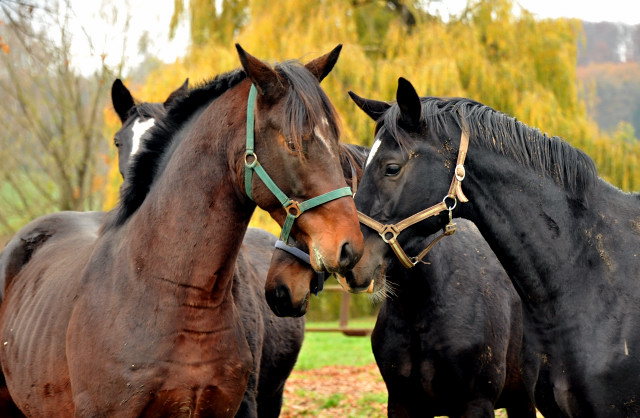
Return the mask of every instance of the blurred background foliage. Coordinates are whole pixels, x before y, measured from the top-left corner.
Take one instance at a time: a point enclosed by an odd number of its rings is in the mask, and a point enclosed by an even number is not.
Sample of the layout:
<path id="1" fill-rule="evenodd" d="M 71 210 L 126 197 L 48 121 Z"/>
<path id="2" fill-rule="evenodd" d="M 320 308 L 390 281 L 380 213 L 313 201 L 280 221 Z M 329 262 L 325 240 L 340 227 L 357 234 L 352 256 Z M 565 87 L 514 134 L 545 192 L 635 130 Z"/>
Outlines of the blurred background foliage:
<path id="1" fill-rule="evenodd" d="M 268 62 L 296 59 L 305 62 L 329 51 L 338 44 L 344 45 L 335 70 L 323 82 L 323 86 L 342 117 L 344 142 L 371 145 L 373 125 L 353 104 L 346 93 L 351 90 L 362 96 L 393 101 L 399 76 L 410 79 L 421 95 L 469 97 L 510 115 L 553 136 L 560 136 L 593 157 L 603 179 L 627 191 L 639 190 L 640 172 L 636 169 L 640 152 L 634 121 L 640 119 L 640 70 L 637 62 L 609 64 L 589 62 L 578 71 L 577 60 L 581 50 L 588 50 L 589 38 L 581 21 L 570 19 L 535 19 L 525 10 L 514 11 L 515 2 L 511 0 L 470 0 L 462 13 L 447 20 L 427 12 L 425 1 L 335 0 L 302 0 L 273 3 L 269 0 L 175 0 L 174 14 L 167 30 L 173 33 L 183 19 L 189 21 L 191 44 L 183 57 L 168 65 L 151 56 L 124 80 L 139 101 L 162 101 L 188 77 L 192 86 L 240 66 L 233 43 L 238 42 L 250 53 Z M 94 193 L 73 208 L 108 210 L 116 204 L 121 179 L 118 172 L 115 149 L 108 142 L 94 157 L 108 168 L 93 170 L 87 184 L 93 184 Z M 630 115 L 625 120 L 601 127 L 596 119 L 598 105 L 611 90 L 626 97 L 613 112 Z M 3 214 L 0 235 L 7 236 L 36 215 L 69 207 L 53 200 L 41 213 Z M 101 131 L 107 139 L 121 126 L 106 96 L 103 113 L 104 124 Z M 278 227 L 263 213 L 258 210 L 251 224 L 278 234 Z M 365 312 L 375 309 L 364 296 L 352 302 L 352 310 Z M 319 306 L 315 310 L 327 315 L 338 310 Z M 121 67 L 110 73 L 113 78 L 124 75 Z M 618 103 L 613 96 L 607 103 Z"/>

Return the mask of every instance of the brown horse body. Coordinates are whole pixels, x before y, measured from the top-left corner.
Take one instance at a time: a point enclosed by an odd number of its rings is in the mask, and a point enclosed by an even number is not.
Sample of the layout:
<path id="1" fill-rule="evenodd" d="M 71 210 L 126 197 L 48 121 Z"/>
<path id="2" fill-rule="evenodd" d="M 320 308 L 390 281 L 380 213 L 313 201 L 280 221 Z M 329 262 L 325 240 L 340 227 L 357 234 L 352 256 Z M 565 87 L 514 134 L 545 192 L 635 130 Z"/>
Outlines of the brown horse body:
<path id="1" fill-rule="evenodd" d="M 188 114 L 193 115 L 178 128 L 165 153 L 153 148 L 138 158 L 131 184 L 124 189 L 119 209 L 113 213 L 97 235 L 70 238 L 60 235 L 45 241 L 22 270 L 6 284 L 5 298 L 0 309 L 0 333 L 3 343 L 0 357 L 11 396 L 23 412 L 32 417 L 77 416 L 233 416 L 240 406 L 253 362 L 241 319 L 231 293 L 235 262 L 254 206 L 242 189 L 244 118 L 250 82 L 238 71 L 216 81 L 226 84 L 212 106 L 209 99 Z M 322 129 L 309 117 L 306 125 L 290 128 L 282 118 L 290 104 L 287 93 L 291 81 L 239 49 L 245 72 L 259 90 L 256 111 L 256 153 L 285 193 L 305 200 L 345 185 L 338 162 L 329 157 L 337 154 L 337 136 L 322 142 L 311 134 L 303 139 L 308 152 L 304 159 L 283 149 L 290 131 Z M 363 248 L 352 199 L 338 199 L 301 216 L 291 232 L 314 248 L 316 267 L 338 272 L 353 267 Z M 253 179 L 254 201 L 282 223 L 285 213 L 263 185 Z M 335 52 L 292 71 L 311 71 L 319 81 L 330 71 L 338 56 Z M 155 156 L 163 161 L 150 169 L 143 164 Z M 144 173 L 151 171 L 154 176 L 145 183 Z M 190 94 L 189 100 L 198 100 L 198 94 Z M 313 172 L 314 182 L 304 178 Z"/>

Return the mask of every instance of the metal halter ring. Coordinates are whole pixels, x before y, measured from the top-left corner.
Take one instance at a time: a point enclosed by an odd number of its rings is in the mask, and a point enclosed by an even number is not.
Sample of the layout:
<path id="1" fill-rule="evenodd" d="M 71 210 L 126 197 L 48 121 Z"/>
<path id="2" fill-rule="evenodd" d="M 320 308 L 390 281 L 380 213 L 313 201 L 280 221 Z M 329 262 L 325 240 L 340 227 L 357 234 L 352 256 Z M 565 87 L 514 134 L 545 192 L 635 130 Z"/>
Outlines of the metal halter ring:
<path id="1" fill-rule="evenodd" d="M 302 213 L 303 212 L 300 208 L 300 203 L 292 200 L 289 204 L 285 207 L 284 208 L 288 214 L 295 217 L 295 218 L 299 217 Z"/>
<path id="2" fill-rule="evenodd" d="M 446 199 L 449 198 L 454 200 L 454 202 L 453 206 L 448 206 L 447 204 L 447 209 L 448 209 L 450 213 L 457 205 L 457 199 L 454 195 L 454 197 L 449 196 L 445 196 L 442 201 L 446 206 Z"/>
<path id="3" fill-rule="evenodd" d="M 254 153 L 246 153 L 244 157 L 245 162 L 245 166 L 249 168 L 253 168 L 257 165 L 258 161 L 258 158 L 256 154 Z M 253 161 L 251 162 L 248 161 L 248 159 L 252 158 L 253 156 Z"/>
<path id="4" fill-rule="evenodd" d="M 395 225 L 385 225 L 383 230 L 379 232 L 379 234 L 385 243 L 389 243 L 389 241 L 394 239 L 397 238 L 397 237 L 399 233 L 395 227 Z M 391 237 L 387 237 L 387 234 L 391 234 Z"/>

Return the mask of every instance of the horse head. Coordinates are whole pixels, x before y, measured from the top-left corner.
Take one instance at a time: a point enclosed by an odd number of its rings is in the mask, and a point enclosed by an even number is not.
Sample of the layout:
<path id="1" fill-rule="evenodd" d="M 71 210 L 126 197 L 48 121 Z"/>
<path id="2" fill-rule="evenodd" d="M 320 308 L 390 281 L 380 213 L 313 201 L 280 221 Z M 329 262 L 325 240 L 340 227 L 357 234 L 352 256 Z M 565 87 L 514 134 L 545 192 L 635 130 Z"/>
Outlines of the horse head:
<path id="1" fill-rule="evenodd" d="M 177 89 L 171 93 L 163 103 L 154 103 L 146 102 L 137 104 L 130 92 L 120 79 L 116 79 L 111 88 L 112 103 L 116 112 L 120 119 L 122 124 L 121 128 L 117 131 L 114 137 L 114 143 L 118 150 L 119 168 L 122 177 L 125 178 L 125 174 L 131 160 L 140 148 L 141 138 L 155 123 L 157 119 L 165 116 L 167 108 L 177 99 L 185 95 L 188 91 L 188 79 Z"/>
<path id="2" fill-rule="evenodd" d="M 458 201 L 465 201 L 462 192 L 458 195 L 459 181 L 455 181 L 457 147 L 451 144 L 451 138 L 460 137 L 461 129 L 443 112 L 441 123 L 436 126 L 427 126 L 423 117 L 422 102 L 411 83 L 400 77 L 394 104 L 363 98 L 349 91 L 350 96 L 361 109 L 376 122 L 375 140 L 367 160 L 359 192 L 355 198 L 359 210 L 365 244 L 365 250 L 362 258 L 352 272 L 358 279 L 372 278 L 376 284 L 376 289 L 384 287 L 386 274 L 391 263 L 400 262 L 406 267 L 413 267 L 426 253 L 431 246 L 421 252 L 423 238 L 445 228 L 448 234 L 455 232 L 455 224 L 451 223 L 450 214 Z M 419 253 L 417 257 L 410 257 L 406 254 Z"/>
<path id="3" fill-rule="evenodd" d="M 335 109 L 318 83 L 333 69 L 340 52 L 341 46 L 303 66 L 290 62 L 271 67 L 247 53 L 238 45 L 238 51 L 243 68 L 251 83 L 246 88 L 250 90 L 247 105 L 247 140 L 244 161 L 237 168 L 239 178 L 243 180 L 245 194 L 283 226 L 283 240 L 287 242 L 289 233 L 310 249 L 310 263 L 315 271 L 346 272 L 354 266 L 362 253 L 362 238 L 353 201 L 340 167 L 339 120 Z"/>
<path id="4" fill-rule="evenodd" d="M 303 315 L 307 312 L 310 301 L 310 292 L 317 295 L 322 290 L 325 279 L 325 274 L 314 271 L 310 264 L 308 250 L 305 244 L 291 239 L 287 245 L 280 240 L 272 256 L 270 267 L 265 285 L 265 297 L 270 307 L 275 314 L 282 317 L 289 316 L 297 317 Z M 356 190 L 369 149 L 361 146 L 346 144 L 341 147 L 341 164 L 343 172 L 343 176 L 353 191 Z M 354 281 L 354 276 L 347 271 L 341 278 L 345 279 L 341 284 L 347 289 L 355 292 L 362 291 Z"/>

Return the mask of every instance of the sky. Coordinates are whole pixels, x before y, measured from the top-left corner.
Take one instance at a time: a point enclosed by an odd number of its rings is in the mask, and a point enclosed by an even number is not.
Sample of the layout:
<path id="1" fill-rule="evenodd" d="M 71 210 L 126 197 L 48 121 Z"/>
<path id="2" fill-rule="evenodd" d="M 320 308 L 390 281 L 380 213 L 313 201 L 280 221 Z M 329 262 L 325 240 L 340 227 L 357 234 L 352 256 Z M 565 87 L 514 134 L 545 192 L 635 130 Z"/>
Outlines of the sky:
<path id="1" fill-rule="evenodd" d="M 174 40 L 168 41 L 168 29 L 171 16 L 173 12 L 174 0 L 128 0 L 110 1 L 102 0 L 102 13 L 107 16 L 113 16 L 113 12 L 104 6 L 115 2 L 120 6 L 118 14 L 119 18 L 113 25 L 105 25 L 104 19 L 99 16 L 96 6 L 98 1 L 72 0 L 76 21 L 75 31 L 78 41 L 74 42 L 72 51 L 74 64 L 86 75 L 99 66 L 101 53 L 105 52 L 107 63 L 114 64 L 119 61 L 123 43 L 124 22 L 122 10 L 128 5 L 131 9 L 131 15 L 129 41 L 124 49 L 128 68 L 133 68 L 142 61 L 139 51 L 137 41 L 144 32 L 148 31 L 150 41 L 149 52 L 166 62 L 172 62 L 186 52 L 189 36 L 186 22 L 180 25 Z M 548 18 L 571 17 L 593 22 L 606 21 L 640 25 L 640 0 L 608 0 L 604 1 L 584 0 L 515 0 L 517 4 L 533 13 L 537 18 Z M 466 4 L 468 0 L 444 0 L 438 9 L 443 18 L 451 13 L 456 15 Z M 94 43 L 94 53 L 90 53 L 79 26 L 88 28 Z"/>
<path id="2" fill-rule="evenodd" d="M 636 0 L 604 0 L 606 1 L 582 0 L 516 0 L 515 3 L 533 13 L 536 18 L 556 18 L 565 17 L 576 18 L 587 21 L 594 22 L 606 21 L 613 22 L 618 22 L 630 24 L 640 24 L 640 1 Z M 463 9 L 468 0 L 442 0 L 443 8 L 440 9 L 445 16 L 447 11 L 454 14 Z"/>

